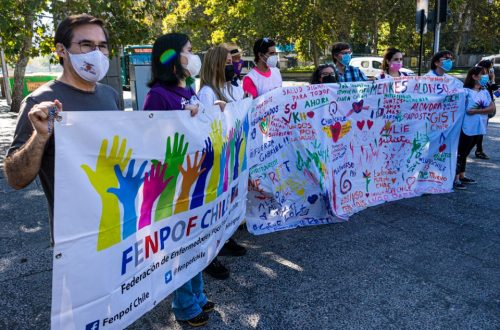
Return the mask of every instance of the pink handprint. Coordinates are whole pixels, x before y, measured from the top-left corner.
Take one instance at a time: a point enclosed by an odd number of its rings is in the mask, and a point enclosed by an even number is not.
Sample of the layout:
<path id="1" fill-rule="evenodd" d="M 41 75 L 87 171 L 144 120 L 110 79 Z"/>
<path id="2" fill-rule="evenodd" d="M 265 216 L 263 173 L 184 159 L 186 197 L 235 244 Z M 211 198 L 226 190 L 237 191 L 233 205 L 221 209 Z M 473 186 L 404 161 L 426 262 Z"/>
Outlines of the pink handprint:
<path id="1" fill-rule="evenodd" d="M 159 162 L 155 165 L 154 163 L 151 167 L 150 172 L 145 174 L 143 189 L 143 200 L 141 208 L 141 214 L 139 222 L 139 229 L 140 229 L 151 224 L 151 214 L 153 205 L 156 200 L 165 189 L 174 176 L 164 178 L 168 163 L 163 164 Z"/>

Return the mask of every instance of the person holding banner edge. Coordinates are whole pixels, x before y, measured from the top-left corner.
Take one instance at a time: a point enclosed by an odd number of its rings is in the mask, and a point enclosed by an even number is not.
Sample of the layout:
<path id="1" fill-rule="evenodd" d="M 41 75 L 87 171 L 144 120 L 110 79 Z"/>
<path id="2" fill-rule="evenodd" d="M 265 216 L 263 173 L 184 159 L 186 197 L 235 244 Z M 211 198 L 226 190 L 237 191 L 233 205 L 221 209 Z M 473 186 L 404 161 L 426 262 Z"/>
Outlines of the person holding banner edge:
<path id="1" fill-rule="evenodd" d="M 188 110 L 194 117 L 198 112 L 200 103 L 194 91 L 186 82 L 187 77 L 193 77 L 199 73 L 191 64 L 199 62 L 191 52 L 191 44 L 188 36 L 180 33 L 169 33 L 157 38 L 153 46 L 151 80 L 148 84 L 151 88 L 146 97 L 144 106 L 145 110 L 169 111 L 174 110 Z M 201 271 L 176 290 L 173 294 L 172 309 L 177 321 L 187 323 L 192 326 L 196 327 L 205 325 L 209 319 L 208 313 L 214 310 L 215 304 L 207 300 L 203 291 L 204 285 Z"/>
<path id="2" fill-rule="evenodd" d="M 495 106 L 488 92 L 485 88 L 489 79 L 487 71 L 484 67 L 475 66 L 469 70 L 464 82 L 464 89 L 466 93 L 466 111 L 461 130 L 458 147 L 456 174 L 454 184 L 454 188 L 460 190 L 466 189 L 466 184 L 476 184 L 475 180 L 465 177 L 466 164 L 468 156 L 480 136 L 486 134 L 488 114 L 495 112 Z"/>
<path id="3" fill-rule="evenodd" d="M 68 16 L 59 24 L 55 34 L 54 42 L 59 61 L 63 68 L 63 74 L 55 80 L 49 82 L 38 88 L 23 100 L 20 111 L 13 141 L 8 151 L 5 161 L 5 171 L 8 183 L 15 189 L 24 188 L 39 175 L 48 204 L 50 231 L 52 244 L 54 243 L 53 226 L 54 196 L 54 166 L 55 160 L 54 119 L 58 117 L 57 113 L 63 110 L 72 111 L 120 110 L 118 93 L 110 86 L 98 83 L 107 73 L 109 66 L 108 34 L 103 21 L 87 14 Z"/>

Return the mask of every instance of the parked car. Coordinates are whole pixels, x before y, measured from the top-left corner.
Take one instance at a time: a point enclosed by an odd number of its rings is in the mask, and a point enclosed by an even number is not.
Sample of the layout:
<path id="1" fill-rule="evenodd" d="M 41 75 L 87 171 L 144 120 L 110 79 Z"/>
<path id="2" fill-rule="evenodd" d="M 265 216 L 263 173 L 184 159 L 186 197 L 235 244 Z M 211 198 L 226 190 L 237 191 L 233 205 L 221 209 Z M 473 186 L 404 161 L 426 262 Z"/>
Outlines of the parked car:
<path id="1" fill-rule="evenodd" d="M 493 61 L 494 65 L 493 65 L 495 76 L 495 82 L 496 84 L 500 84 L 500 54 L 495 54 L 497 55 L 492 55 L 484 57 L 480 60 L 489 60 Z"/>
<path id="2" fill-rule="evenodd" d="M 382 72 L 382 67 L 383 57 L 356 57 L 351 59 L 350 65 L 357 67 L 368 77 L 371 78 L 376 76 Z M 409 74 L 407 75 L 415 75 L 414 71 L 404 68 L 399 71 Z"/>

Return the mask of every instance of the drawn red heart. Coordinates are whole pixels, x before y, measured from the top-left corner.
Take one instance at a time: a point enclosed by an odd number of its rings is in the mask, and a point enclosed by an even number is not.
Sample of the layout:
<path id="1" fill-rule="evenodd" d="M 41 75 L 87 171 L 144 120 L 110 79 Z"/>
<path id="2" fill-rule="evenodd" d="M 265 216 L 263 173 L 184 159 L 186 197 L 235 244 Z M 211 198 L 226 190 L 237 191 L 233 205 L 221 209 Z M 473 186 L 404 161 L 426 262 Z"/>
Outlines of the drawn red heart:
<path id="1" fill-rule="evenodd" d="M 393 184 L 395 183 L 397 179 L 395 178 L 393 178 L 391 179 Z"/>
<path id="2" fill-rule="evenodd" d="M 314 112 L 313 111 L 309 111 L 308 113 L 307 111 L 307 116 L 312 119 L 314 116 Z"/>
<path id="3" fill-rule="evenodd" d="M 365 124 L 365 120 L 360 120 L 362 121 L 357 121 L 357 127 L 361 130 L 362 130 Z"/>
<path id="4" fill-rule="evenodd" d="M 369 193 L 365 193 L 366 197 L 369 197 L 370 194 Z"/>
<path id="5" fill-rule="evenodd" d="M 446 144 L 443 143 L 439 148 L 439 152 L 442 153 L 446 148 Z"/>
<path id="6" fill-rule="evenodd" d="M 341 131 L 341 123 L 339 122 L 334 123 L 336 124 L 330 125 L 330 129 L 332 136 L 333 141 L 336 142 L 338 141 Z"/>
<path id="7" fill-rule="evenodd" d="M 367 123 L 368 129 L 372 129 L 370 128 L 372 127 L 374 122 L 371 120 L 367 120 Z"/>

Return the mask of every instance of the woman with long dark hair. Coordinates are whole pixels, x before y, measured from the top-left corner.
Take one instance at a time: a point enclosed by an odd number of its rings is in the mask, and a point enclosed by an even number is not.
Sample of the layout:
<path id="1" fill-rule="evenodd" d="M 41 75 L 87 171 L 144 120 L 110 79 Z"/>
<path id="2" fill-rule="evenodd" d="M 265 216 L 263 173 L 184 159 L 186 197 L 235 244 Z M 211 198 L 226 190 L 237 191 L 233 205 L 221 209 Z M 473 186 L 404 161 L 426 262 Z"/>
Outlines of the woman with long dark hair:
<path id="1" fill-rule="evenodd" d="M 144 106 L 144 110 L 157 110 L 161 111 L 186 110 L 191 111 L 191 116 L 195 116 L 198 112 L 200 103 L 193 89 L 186 81 L 199 73 L 201 63 L 199 57 L 191 53 L 191 44 L 187 34 L 171 33 L 159 37 L 155 42 L 153 47 L 151 80 L 149 84 L 151 88 L 146 97 Z M 201 326 L 206 324 L 209 319 L 208 313 L 214 309 L 214 303 L 208 301 L 203 291 L 204 285 L 202 271 L 173 292 L 172 308 L 177 321 L 186 322 L 192 326 Z"/>

